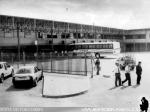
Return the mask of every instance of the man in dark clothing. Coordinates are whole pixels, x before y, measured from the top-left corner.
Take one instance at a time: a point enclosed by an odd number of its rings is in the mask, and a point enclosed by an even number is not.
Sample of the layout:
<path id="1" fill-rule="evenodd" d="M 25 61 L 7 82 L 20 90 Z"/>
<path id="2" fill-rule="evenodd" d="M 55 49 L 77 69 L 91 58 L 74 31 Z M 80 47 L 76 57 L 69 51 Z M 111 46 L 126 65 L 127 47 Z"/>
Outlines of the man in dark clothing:
<path id="1" fill-rule="evenodd" d="M 140 106 L 141 112 L 145 112 L 143 111 L 147 112 L 148 111 L 149 103 L 148 101 L 144 96 L 141 100 L 142 104 L 140 104 Z"/>
<path id="2" fill-rule="evenodd" d="M 136 67 L 137 80 L 137 85 L 139 85 L 140 84 L 142 71 L 141 63 L 140 61 Z"/>
<path id="3" fill-rule="evenodd" d="M 98 53 L 95 54 L 96 59 L 95 66 L 96 66 L 97 72 L 96 74 L 99 75 L 100 67 L 100 54 Z"/>
<path id="4" fill-rule="evenodd" d="M 114 70 L 113 71 L 115 74 L 115 86 L 117 87 L 118 86 L 117 82 L 119 82 L 119 86 L 123 85 L 122 84 L 121 79 L 121 75 L 119 65 L 118 63 L 115 63 L 116 66 Z"/>

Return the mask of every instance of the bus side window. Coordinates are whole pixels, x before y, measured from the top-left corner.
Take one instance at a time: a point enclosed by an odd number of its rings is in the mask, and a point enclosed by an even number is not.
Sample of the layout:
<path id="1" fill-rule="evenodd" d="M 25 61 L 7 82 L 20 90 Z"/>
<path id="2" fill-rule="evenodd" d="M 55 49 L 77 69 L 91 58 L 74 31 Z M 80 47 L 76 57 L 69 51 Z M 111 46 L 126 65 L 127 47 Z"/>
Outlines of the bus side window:
<path id="1" fill-rule="evenodd" d="M 82 49 L 87 49 L 87 45 L 85 43 L 83 46 L 82 44 Z"/>
<path id="2" fill-rule="evenodd" d="M 110 44 L 106 44 L 105 47 L 107 49 L 108 49 L 108 45 Z"/>
<path id="3" fill-rule="evenodd" d="M 94 45 L 92 45 L 92 48 L 95 49 L 97 47 Z"/>
<path id="4" fill-rule="evenodd" d="M 99 49 L 99 45 L 98 44 L 94 46 L 96 46 L 96 49 Z"/>
<path id="5" fill-rule="evenodd" d="M 108 49 L 108 44 L 107 45 L 106 43 L 105 48 Z"/>
<path id="6" fill-rule="evenodd" d="M 99 44 L 99 49 L 102 49 L 102 44 Z"/>
<path id="7" fill-rule="evenodd" d="M 108 44 L 108 49 L 111 49 L 111 44 Z"/>
<path id="8" fill-rule="evenodd" d="M 88 49 L 88 45 L 84 45 L 84 49 Z"/>
<path id="9" fill-rule="evenodd" d="M 105 49 L 105 44 L 103 44 L 103 49 Z"/>
<path id="10" fill-rule="evenodd" d="M 89 49 L 92 49 L 92 45 L 89 45 Z"/>
<path id="11" fill-rule="evenodd" d="M 91 48 L 92 50 L 94 46 L 91 44 Z"/>
<path id="12" fill-rule="evenodd" d="M 78 49 L 81 49 L 81 45 L 78 45 Z"/>
<path id="13" fill-rule="evenodd" d="M 110 44 L 107 44 L 107 49 L 110 49 Z"/>
<path id="14" fill-rule="evenodd" d="M 93 44 L 92 47 L 94 50 L 96 47 L 96 45 Z"/>

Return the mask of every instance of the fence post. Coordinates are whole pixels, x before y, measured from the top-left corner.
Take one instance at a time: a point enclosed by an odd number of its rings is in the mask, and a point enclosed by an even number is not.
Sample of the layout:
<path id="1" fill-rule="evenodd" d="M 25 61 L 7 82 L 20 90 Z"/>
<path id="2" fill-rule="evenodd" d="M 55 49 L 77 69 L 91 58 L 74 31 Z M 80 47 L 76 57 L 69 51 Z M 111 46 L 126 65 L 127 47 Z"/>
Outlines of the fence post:
<path id="1" fill-rule="evenodd" d="M 1 61 L 3 61 L 3 52 L 1 52 Z"/>
<path id="2" fill-rule="evenodd" d="M 93 58 L 92 55 L 90 57 L 92 70 L 91 78 L 93 78 L 94 74 L 93 71 L 94 73 L 93 61 L 95 59 L 91 59 Z"/>
<path id="3" fill-rule="evenodd" d="M 14 63 L 13 60 L 14 62 L 13 57 L 13 52 L 11 55 L 11 62 L 13 66 Z"/>
<path id="4" fill-rule="evenodd" d="M 44 62 L 45 53 L 43 51 L 42 54 L 42 62 Z"/>
<path id="5" fill-rule="evenodd" d="M 85 54 L 85 76 L 87 76 L 87 62 L 86 57 L 87 59 L 86 52 L 84 52 Z"/>
<path id="6" fill-rule="evenodd" d="M 52 69 L 52 51 L 50 54 L 50 58 L 51 62 L 50 60 L 51 64 L 51 72 L 53 72 Z"/>
<path id="7" fill-rule="evenodd" d="M 69 54 L 67 54 L 68 60 L 68 75 L 69 73 Z"/>
<path id="8" fill-rule="evenodd" d="M 23 50 L 23 63 L 25 67 L 25 52 Z"/>
<path id="9" fill-rule="evenodd" d="M 3 52 L 0 52 L 0 61 L 2 61 L 1 58 L 2 60 L 2 56 L 1 53 Z"/>

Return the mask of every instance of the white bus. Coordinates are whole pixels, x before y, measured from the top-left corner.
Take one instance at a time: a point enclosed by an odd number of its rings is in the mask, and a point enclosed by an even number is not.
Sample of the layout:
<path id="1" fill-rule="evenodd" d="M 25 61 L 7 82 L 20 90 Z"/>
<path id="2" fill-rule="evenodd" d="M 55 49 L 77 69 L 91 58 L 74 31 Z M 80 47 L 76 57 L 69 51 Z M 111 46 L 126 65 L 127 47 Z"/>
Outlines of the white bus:
<path id="1" fill-rule="evenodd" d="M 110 57 L 114 56 L 112 57 L 116 56 L 114 57 L 118 56 L 119 53 L 120 55 L 120 43 L 118 42 L 95 42 L 91 43 L 77 43 L 71 44 L 75 46 L 74 47 L 73 53 L 75 53 L 80 54 L 84 52 L 85 54 L 85 52 L 87 53 L 91 53 L 95 55 L 95 53 L 99 53 L 101 57 Z"/>

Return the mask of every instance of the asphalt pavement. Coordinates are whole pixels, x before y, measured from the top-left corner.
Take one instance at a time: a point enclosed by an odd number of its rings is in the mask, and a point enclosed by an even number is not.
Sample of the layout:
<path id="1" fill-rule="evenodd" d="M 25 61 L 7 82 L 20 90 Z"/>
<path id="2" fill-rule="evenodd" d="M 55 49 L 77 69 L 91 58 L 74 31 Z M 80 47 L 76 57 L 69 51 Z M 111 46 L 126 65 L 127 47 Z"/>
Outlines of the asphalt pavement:
<path id="1" fill-rule="evenodd" d="M 42 80 L 40 81 L 36 87 L 18 88 L 14 88 L 11 81 L 13 79 L 10 77 L 5 80 L 3 84 L 0 84 L 0 106 L 23 107 L 102 107 L 119 108 L 131 110 L 136 112 L 136 110 L 140 108 L 139 107 L 140 101 L 143 96 L 147 98 L 150 102 L 150 92 L 149 87 L 150 83 L 149 78 L 150 80 L 149 69 L 150 63 L 149 59 L 150 55 L 149 53 L 144 53 L 138 54 L 140 53 L 135 53 L 136 59 L 140 61 L 142 61 L 143 72 L 142 76 L 141 85 L 137 86 L 136 83 L 136 75 L 134 70 L 131 74 L 132 86 L 127 86 L 127 84 L 124 84 L 124 86 L 118 87 L 114 87 L 114 76 L 112 72 L 114 65 L 115 60 L 113 59 L 105 60 L 101 60 L 102 67 L 102 71 L 100 75 L 90 79 L 90 85 L 91 85 L 90 89 L 86 92 L 82 94 L 68 97 L 60 98 L 50 98 L 42 97 Z M 122 72 L 122 79 L 124 79 L 124 72 Z M 127 110 L 123 111 L 127 112 Z M 110 77 L 105 77 L 108 76 Z"/>

